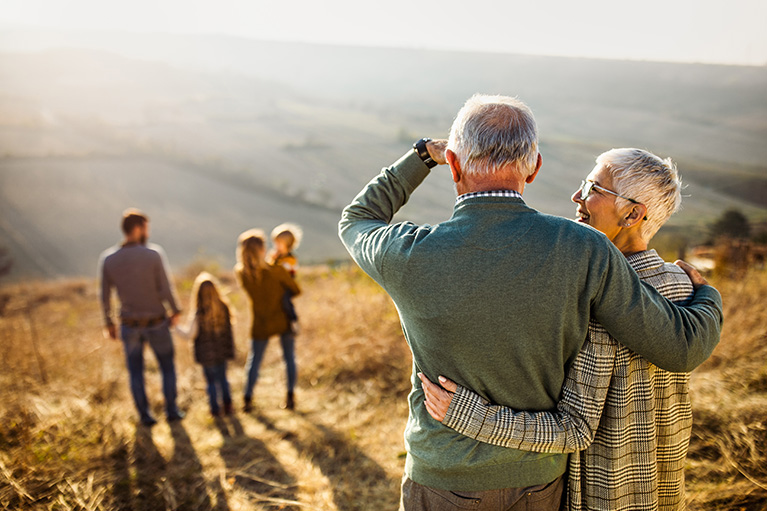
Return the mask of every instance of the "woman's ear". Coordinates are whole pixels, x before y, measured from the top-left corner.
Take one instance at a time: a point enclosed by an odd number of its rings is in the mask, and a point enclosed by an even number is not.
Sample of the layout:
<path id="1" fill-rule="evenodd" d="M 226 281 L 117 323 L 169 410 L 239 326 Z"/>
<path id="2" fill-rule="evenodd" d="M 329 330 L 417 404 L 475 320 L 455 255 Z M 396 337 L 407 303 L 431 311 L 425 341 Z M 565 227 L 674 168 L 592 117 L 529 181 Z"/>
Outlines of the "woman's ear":
<path id="1" fill-rule="evenodd" d="M 646 221 L 647 217 L 646 214 L 647 210 L 646 206 L 642 204 L 632 204 L 631 208 L 625 216 L 624 215 L 625 222 L 632 225 L 636 223 L 641 219 Z"/>

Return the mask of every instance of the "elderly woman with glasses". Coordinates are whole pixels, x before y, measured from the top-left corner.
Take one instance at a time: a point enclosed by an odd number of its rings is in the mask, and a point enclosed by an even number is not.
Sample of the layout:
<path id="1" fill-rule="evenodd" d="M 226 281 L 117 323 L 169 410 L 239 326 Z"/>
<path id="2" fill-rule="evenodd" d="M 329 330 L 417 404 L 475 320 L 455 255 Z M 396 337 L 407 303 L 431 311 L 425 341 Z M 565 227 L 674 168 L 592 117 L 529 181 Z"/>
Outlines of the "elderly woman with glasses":
<path id="1" fill-rule="evenodd" d="M 591 322 L 589 329 L 589 338 L 571 366 L 556 411 L 520 411 L 488 403 L 475 393 L 440 376 L 442 388 L 420 375 L 426 396 L 426 405 L 432 417 L 461 433 L 482 442 L 536 452 L 570 453 L 567 506 L 571 510 L 589 509 L 672 510 L 685 508 L 683 471 L 692 425 L 692 414 L 688 391 L 689 373 L 672 373 L 661 369 L 624 347 L 598 324 Z M 643 150 L 625 148 L 608 151 L 597 158 L 595 167 L 571 198 L 577 205 L 577 221 L 601 231 L 620 249 L 643 281 L 655 287 L 670 300 L 683 305 L 693 296 L 693 287 L 688 277 L 678 266 L 664 262 L 654 250 L 648 250 L 648 242 L 663 224 L 679 207 L 681 200 L 681 183 L 674 164 Z"/>

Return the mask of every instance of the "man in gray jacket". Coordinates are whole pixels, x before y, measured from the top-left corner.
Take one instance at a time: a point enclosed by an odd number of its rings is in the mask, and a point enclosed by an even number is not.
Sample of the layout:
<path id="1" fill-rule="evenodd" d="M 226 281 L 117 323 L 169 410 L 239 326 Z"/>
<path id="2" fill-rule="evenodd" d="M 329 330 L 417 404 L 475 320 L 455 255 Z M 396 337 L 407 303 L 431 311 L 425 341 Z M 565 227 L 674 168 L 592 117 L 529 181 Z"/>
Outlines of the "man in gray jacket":
<path id="1" fill-rule="evenodd" d="M 526 205 L 522 197 L 526 185 L 532 183 L 541 167 L 536 125 L 531 110 L 517 99 L 500 96 L 474 96 L 458 113 L 447 144 L 422 139 L 407 154 L 375 177 L 344 211 L 339 226 L 340 237 L 356 262 L 389 293 L 398 310 L 404 333 L 413 355 L 413 373 L 405 438 L 407 453 L 401 505 L 404 510 L 481 509 L 559 509 L 568 455 L 531 452 L 485 444 L 464 436 L 431 418 L 424 404 L 424 395 L 417 372 L 434 381 L 440 373 L 475 391 L 488 401 L 528 411 L 556 409 L 566 371 L 586 340 L 589 321 L 593 317 L 626 346 L 664 369 L 687 372 L 705 360 L 718 342 L 722 316 L 720 294 L 702 281 L 689 308 L 678 308 L 640 280 L 614 245 L 600 232 L 566 219 L 543 214 Z M 437 164 L 447 163 L 458 194 L 452 217 L 439 225 L 417 225 L 410 222 L 391 223 L 393 217 Z"/>
<path id="2" fill-rule="evenodd" d="M 163 390 L 168 421 L 180 420 L 184 414 L 176 406 L 176 377 L 174 363 L 174 349 L 169 327 L 175 323 L 180 313 L 170 285 L 164 251 L 159 245 L 147 244 L 149 233 L 149 218 L 135 208 L 124 211 L 122 223 L 124 242 L 101 253 L 99 264 L 101 283 L 101 298 L 107 333 L 111 339 L 117 339 L 117 328 L 112 318 L 111 291 L 116 288 L 121 305 L 120 314 L 121 337 L 124 347 L 133 398 L 143 424 L 150 426 L 157 422 L 150 412 L 144 384 L 144 362 L 143 353 L 144 343 L 149 343 L 155 354 L 162 373 Z"/>

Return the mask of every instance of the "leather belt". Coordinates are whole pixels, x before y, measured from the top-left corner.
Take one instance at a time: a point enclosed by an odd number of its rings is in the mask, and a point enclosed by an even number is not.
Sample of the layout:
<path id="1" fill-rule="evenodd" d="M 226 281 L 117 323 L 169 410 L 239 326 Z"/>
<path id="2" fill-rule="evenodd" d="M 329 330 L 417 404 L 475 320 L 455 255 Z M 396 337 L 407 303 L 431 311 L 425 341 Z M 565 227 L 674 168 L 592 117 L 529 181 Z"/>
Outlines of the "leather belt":
<path id="1" fill-rule="evenodd" d="M 134 328 L 145 328 L 157 326 L 166 320 L 166 316 L 156 316 L 158 317 L 136 319 L 126 318 L 121 318 L 121 325 Z"/>

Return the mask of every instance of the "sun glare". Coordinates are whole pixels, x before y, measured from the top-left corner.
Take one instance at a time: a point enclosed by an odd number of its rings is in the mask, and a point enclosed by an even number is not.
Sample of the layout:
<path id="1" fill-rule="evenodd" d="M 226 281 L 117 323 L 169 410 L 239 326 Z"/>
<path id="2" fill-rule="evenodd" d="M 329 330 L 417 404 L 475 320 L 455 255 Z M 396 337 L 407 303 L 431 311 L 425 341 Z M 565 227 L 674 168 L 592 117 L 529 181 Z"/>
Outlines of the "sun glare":
<path id="1" fill-rule="evenodd" d="M 674 1 L 648 0 L 640 5 L 594 0 L 576 2 L 549 0 L 524 4 L 506 4 L 485 0 L 474 1 L 469 8 L 457 0 L 447 0 L 438 4 L 397 0 L 382 5 L 342 0 L 255 3 L 242 0 L 203 1 L 143 0 L 106 2 L 95 0 L 73 0 L 65 3 L 52 0 L 27 0 L 0 4 L 0 23 L 54 28 L 141 32 L 217 34 L 261 39 L 349 45 L 426 48 L 620 59 L 763 65 L 767 63 L 767 34 L 762 25 L 767 16 L 767 3 L 760 0 L 689 0 Z"/>

